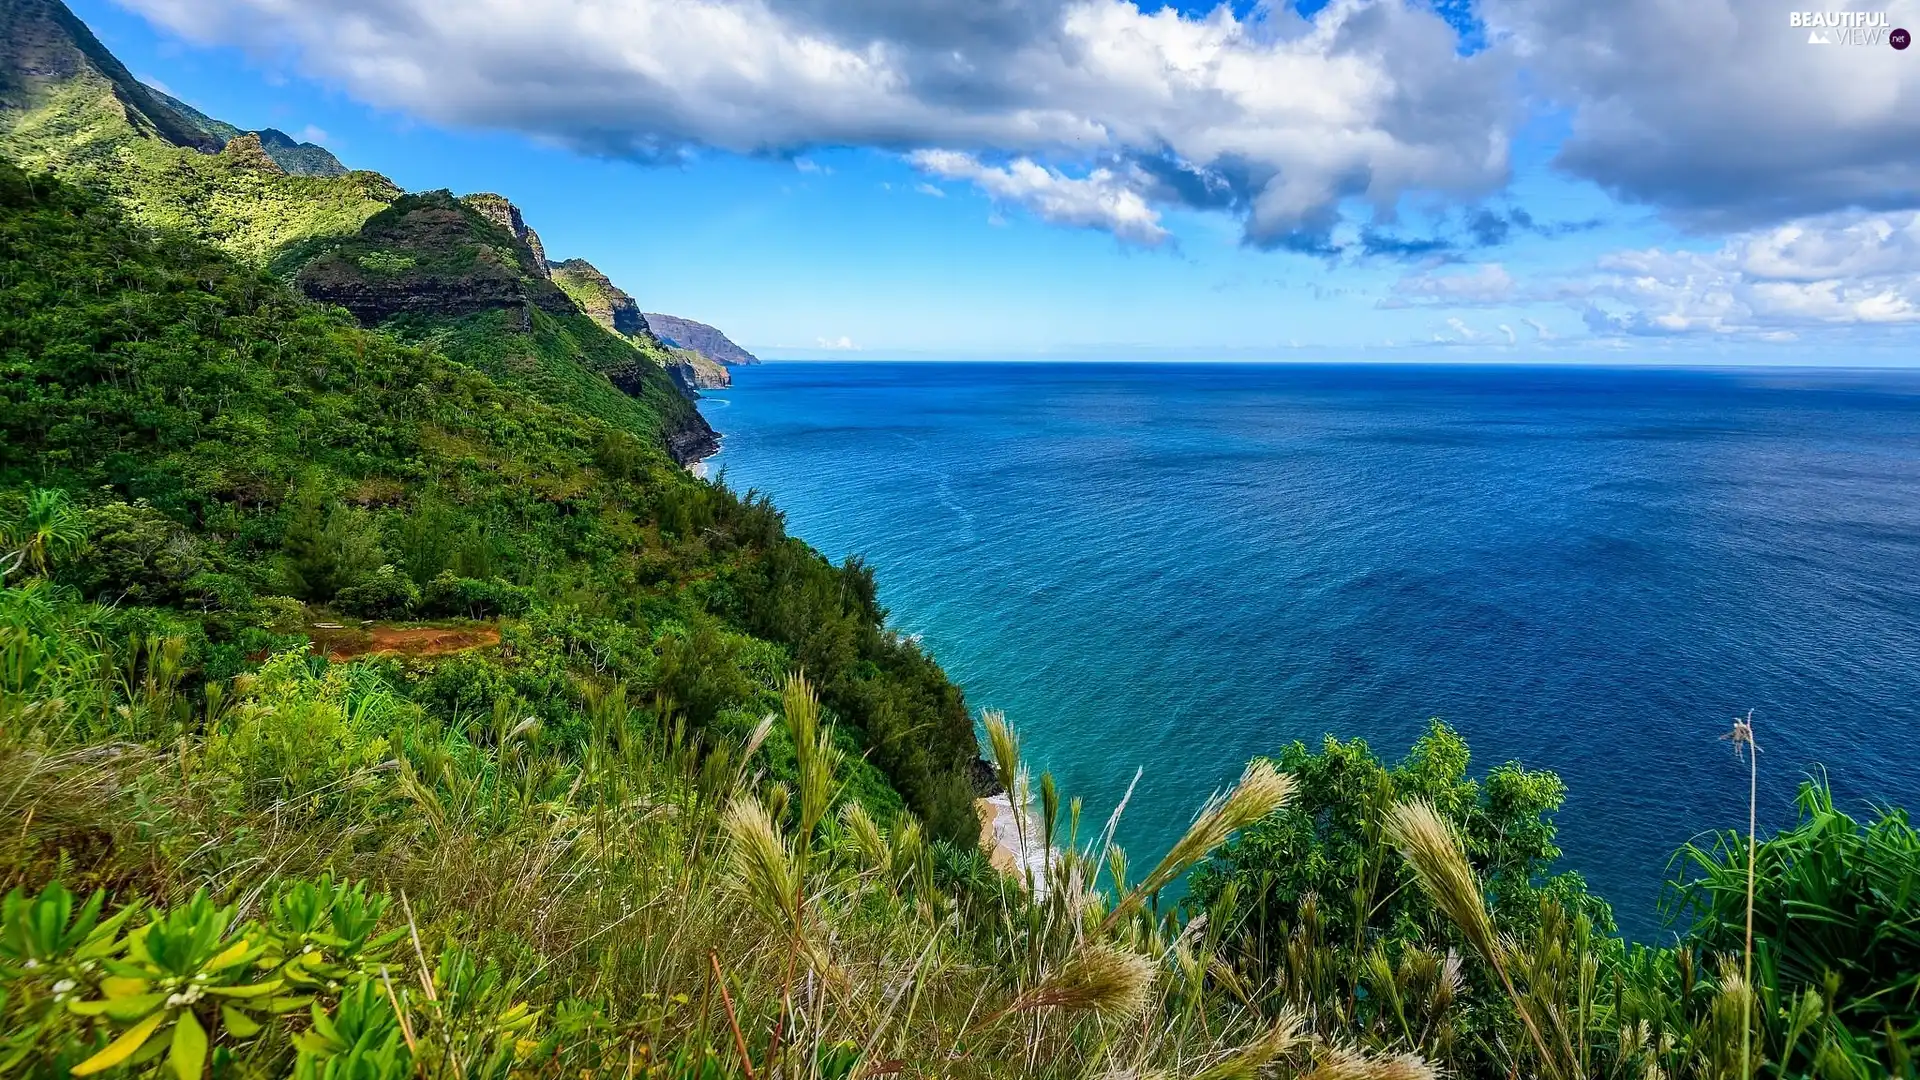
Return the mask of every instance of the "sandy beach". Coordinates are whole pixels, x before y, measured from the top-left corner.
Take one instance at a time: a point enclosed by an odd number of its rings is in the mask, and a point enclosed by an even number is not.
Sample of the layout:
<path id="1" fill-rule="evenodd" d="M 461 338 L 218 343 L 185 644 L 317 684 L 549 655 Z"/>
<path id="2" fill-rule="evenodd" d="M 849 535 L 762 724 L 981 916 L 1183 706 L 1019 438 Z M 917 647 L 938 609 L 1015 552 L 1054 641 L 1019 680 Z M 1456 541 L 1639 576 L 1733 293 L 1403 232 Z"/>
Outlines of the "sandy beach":
<path id="1" fill-rule="evenodd" d="M 976 809 L 981 821 L 981 846 L 988 851 L 991 864 L 1002 873 L 1017 874 L 1025 867 L 1032 869 L 1036 893 L 1045 895 L 1047 855 L 1043 848 L 1038 826 L 1029 813 L 1024 850 L 1021 840 L 1021 830 L 1008 797 L 1004 792 L 993 796 L 976 800 Z"/>

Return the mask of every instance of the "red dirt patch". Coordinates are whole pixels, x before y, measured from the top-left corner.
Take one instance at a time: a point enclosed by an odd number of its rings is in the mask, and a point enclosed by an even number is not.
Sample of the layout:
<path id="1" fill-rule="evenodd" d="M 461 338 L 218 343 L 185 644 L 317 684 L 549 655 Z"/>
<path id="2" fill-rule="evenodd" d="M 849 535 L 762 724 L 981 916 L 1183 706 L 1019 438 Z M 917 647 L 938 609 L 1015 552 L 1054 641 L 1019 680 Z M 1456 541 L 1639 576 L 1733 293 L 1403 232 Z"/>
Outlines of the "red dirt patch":
<path id="1" fill-rule="evenodd" d="M 360 628 L 315 628 L 310 631 L 314 639 L 314 649 L 336 662 L 373 655 L 437 656 L 495 645 L 499 643 L 501 635 L 497 627 L 487 625 L 451 627 L 374 625 Z"/>

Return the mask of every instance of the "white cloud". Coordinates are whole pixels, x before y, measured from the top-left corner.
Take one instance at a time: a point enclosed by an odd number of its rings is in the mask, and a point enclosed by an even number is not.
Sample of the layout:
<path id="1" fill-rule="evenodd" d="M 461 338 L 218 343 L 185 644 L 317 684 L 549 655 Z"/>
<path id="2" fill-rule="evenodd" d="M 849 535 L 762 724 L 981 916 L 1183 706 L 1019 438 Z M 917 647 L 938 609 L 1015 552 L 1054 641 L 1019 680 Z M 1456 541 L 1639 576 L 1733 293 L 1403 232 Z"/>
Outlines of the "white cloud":
<path id="1" fill-rule="evenodd" d="M 1920 323 L 1920 212 L 1882 215 L 1846 214 L 1809 219 L 1731 237 L 1719 250 L 1706 253 L 1655 248 L 1612 253 L 1598 260 L 1596 272 L 1547 291 L 1584 307 L 1588 324 L 1598 332 L 1638 334 L 1745 334 L 1780 337 L 1815 328 L 1866 327 Z"/>
<path id="2" fill-rule="evenodd" d="M 793 165 L 798 171 L 804 174 L 822 174 L 829 175 L 833 172 L 830 167 L 824 166 L 809 158 L 800 157 L 793 160 Z"/>
<path id="3" fill-rule="evenodd" d="M 1520 321 L 1532 329 L 1538 341 L 1545 342 L 1556 340 L 1558 335 L 1541 322 L 1531 318 L 1522 318 Z"/>
<path id="4" fill-rule="evenodd" d="M 860 347 L 848 336 L 843 335 L 837 338 L 821 337 L 817 339 L 818 347 L 822 349 L 841 351 L 858 351 Z"/>
<path id="5" fill-rule="evenodd" d="M 929 183 L 922 182 L 915 185 L 915 191 L 921 194 L 936 198 L 945 198 L 947 192 Z"/>
<path id="6" fill-rule="evenodd" d="M 297 142 L 308 142 L 323 145 L 327 145 L 331 140 L 329 133 L 318 126 L 308 124 L 292 135 Z"/>
<path id="7" fill-rule="evenodd" d="M 1787 5 L 1738 0 L 1484 0 L 1478 6 L 1495 39 L 1507 44 L 1547 96 L 1572 111 L 1572 132 L 1557 163 L 1627 198 L 1659 206 L 1689 224 L 1710 227 L 1763 225 L 1799 216 L 1851 208 L 1890 210 L 1920 206 L 1920 68 L 1912 54 L 1877 45 L 1808 46 L 1808 30 L 1791 27 Z M 1895 27 L 1920 24 L 1920 0 L 1835 0 L 1814 9 L 1884 12 Z"/>
<path id="8" fill-rule="evenodd" d="M 1435 332 L 1432 339 L 1434 343 L 1448 345 L 1475 344 L 1485 340 L 1486 335 L 1474 330 L 1458 317 L 1451 317 L 1445 320 L 1446 332 Z"/>
<path id="9" fill-rule="evenodd" d="M 1473 305 L 1493 305 L 1509 302 L 1514 298 L 1515 281 L 1502 264 L 1488 263 L 1469 268 L 1449 267 L 1424 271 L 1403 276 L 1392 288 L 1391 294 L 1379 302 L 1378 306 L 1389 308 L 1429 304 L 1448 306 Z"/>
<path id="10" fill-rule="evenodd" d="M 1323 241 L 1349 198 L 1388 213 L 1405 193 L 1477 198 L 1505 184 L 1514 107 L 1511 66 L 1503 49 L 1462 56 L 1455 30 L 1419 0 L 1333 0 L 1308 20 L 1282 4 L 1262 4 L 1243 19 L 1224 5 L 1203 17 L 1143 8 L 1131 0 L 898 0 L 854 3 L 835 0 L 487 0 L 454 6 L 435 0 L 120 0 L 191 38 L 294 54 L 306 71 L 367 101 L 445 123 L 515 130 L 594 153 L 668 159 L 702 146 L 744 153 L 790 154 L 821 146 L 866 146 L 901 151 L 943 148 L 991 160 L 1027 161 L 1061 179 L 1138 166 L 1125 188 L 1142 199 L 1214 208 L 1241 216 L 1249 239 L 1262 245 Z M 1123 224 L 1136 239 L 1160 228 L 1130 210 L 1089 219 Z"/>
<path id="11" fill-rule="evenodd" d="M 1079 179 L 1021 157 L 1002 167 L 988 166 L 969 154 L 947 150 L 924 150 L 915 152 L 908 158 L 917 169 L 946 179 L 970 181 L 997 200 L 1024 207 L 1042 220 L 1053 224 L 1101 229 L 1123 241 L 1155 248 L 1171 237 L 1139 189 L 1144 178 L 1123 176 L 1108 168 L 1095 168 Z"/>

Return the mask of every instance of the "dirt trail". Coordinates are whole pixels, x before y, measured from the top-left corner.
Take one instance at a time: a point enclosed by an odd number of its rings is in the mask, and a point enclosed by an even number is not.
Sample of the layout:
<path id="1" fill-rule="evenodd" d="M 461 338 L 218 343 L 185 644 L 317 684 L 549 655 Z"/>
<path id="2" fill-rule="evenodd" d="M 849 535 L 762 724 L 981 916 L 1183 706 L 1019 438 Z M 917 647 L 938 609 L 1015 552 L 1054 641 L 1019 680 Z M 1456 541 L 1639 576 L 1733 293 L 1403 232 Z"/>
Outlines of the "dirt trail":
<path id="1" fill-rule="evenodd" d="M 377 624 L 369 627 L 354 627 L 317 624 L 308 630 L 314 641 L 314 650 L 325 654 L 332 661 L 342 661 L 364 656 L 395 655 L 430 657 L 497 645 L 501 637 L 498 627 L 490 625 L 443 627 Z"/>

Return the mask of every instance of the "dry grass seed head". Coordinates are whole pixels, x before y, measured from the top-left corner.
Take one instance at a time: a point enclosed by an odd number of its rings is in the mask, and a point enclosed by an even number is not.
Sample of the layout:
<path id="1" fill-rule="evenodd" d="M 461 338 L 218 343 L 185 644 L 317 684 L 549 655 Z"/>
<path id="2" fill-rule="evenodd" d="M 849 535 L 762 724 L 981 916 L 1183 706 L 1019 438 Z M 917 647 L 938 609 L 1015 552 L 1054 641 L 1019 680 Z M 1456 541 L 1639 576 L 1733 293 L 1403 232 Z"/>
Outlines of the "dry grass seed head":
<path id="1" fill-rule="evenodd" d="M 1026 1012 L 1044 1008 L 1092 1012 L 1111 1022 L 1126 1022 L 1136 1017 L 1145 1006 L 1156 971 L 1153 962 L 1147 957 L 1111 944 L 1086 946 L 1070 957 L 1066 964 L 1017 999 L 1007 1012 Z"/>
<path id="2" fill-rule="evenodd" d="M 730 802 L 724 814 L 723 824 L 729 839 L 729 882 L 768 917 L 791 918 L 796 890 L 792 851 L 774 821 L 759 800 L 749 797 L 737 797 Z"/>

